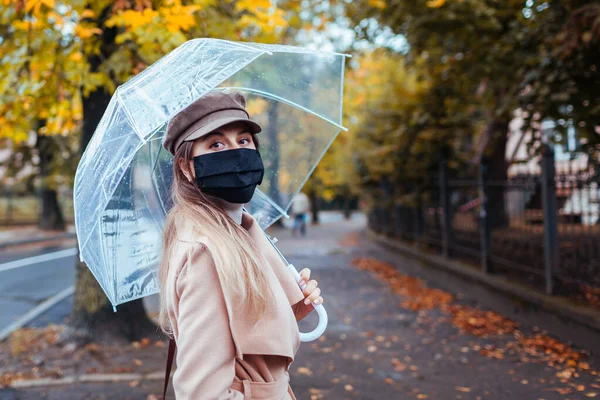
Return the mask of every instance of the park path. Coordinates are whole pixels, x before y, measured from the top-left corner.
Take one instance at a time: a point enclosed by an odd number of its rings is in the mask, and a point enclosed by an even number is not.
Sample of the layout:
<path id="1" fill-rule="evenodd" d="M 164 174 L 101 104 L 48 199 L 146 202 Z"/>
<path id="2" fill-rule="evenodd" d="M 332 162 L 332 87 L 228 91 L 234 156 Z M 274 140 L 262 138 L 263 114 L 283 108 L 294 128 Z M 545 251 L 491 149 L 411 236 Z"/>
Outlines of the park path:
<path id="1" fill-rule="evenodd" d="M 348 222 L 334 222 L 310 228 L 305 238 L 292 238 L 288 230 L 271 230 L 279 240 L 278 246 L 299 269 L 309 266 L 322 289 L 330 321 L 326 334 L 316 342 L 302 344 L 299 354 L 290 369 L 293 389 L 299 399 L 546 399 L 582 399 L 600 397 L 600 380 L 595 370 L 598 366 L 598 360 L 579 349 L 573 349 L 544 333 L 541 327 L 519 325 L 499 314 L 481 308 L 468 292 L 456 293 L 446 286 L 441 290 L 414 276 L 414 271 L 423 269 L 414 261 L 392 253 L 367 240 L 364 234 L 365 220 L 360 214 Z M 78 384 L 74 386 L 21 389 L 5 394 L 20 399 L 38 398 L 57 399 L 150 399 L 161 391 L 162 381 L 156 380 L 135 383 Z M 312 316 L 301 323 L 301 330 L 308 330 L 316 321 Z"/>

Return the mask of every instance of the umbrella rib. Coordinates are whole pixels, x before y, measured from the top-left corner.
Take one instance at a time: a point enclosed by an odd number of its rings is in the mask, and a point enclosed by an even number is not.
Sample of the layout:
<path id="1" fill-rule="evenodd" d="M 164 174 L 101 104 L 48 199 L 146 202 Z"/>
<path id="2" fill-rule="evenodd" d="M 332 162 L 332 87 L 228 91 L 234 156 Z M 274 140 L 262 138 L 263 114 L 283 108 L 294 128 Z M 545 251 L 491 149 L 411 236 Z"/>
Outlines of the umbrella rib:
<path id="1" fill-rule="evenodd" d="M 118 98 L 120 105 L 124 111 L 125 115 L 126 115 L 130 125 L 131 126 L 141 142 L 145 144 L 146 141 L 140 131 L 138 126 L 129 109 L 125 104 L 120 92 L 117 88 L 114 95 Z M 136 93 L 141 96 L 146 96 L 147 99 L 151 101 L 148 97 L 143 90 L 136 90 Z"/>
<path id="2" fill-rule="evenodd" d="M 345 63 L 346 59 L 344 58 L 343 57 L 341 64 L 341 69 L 340 96 L 340 116 L 343 116 L 343 101 L 344 97 L 343 93 L 344 87 L 344 77 Z"/>
<path id="3" fill-rule="evenodd" d="M 226 87 L 224 88 L 218 88 L 214 90 L 225 90 L 227 89 L 242 90 L 261 95 L 265 97 L 277 100 L 281 102 L 297 108 L 302 110 L 323 120 L 345 131 L 349 129 L 333 121 L 328 118 L 309 109 L 301 105 L 276 95 L 256 89 L 253 89 L 245 87 Z"/>
<path id="4" fill-rule="evenodd" d="M 290 218 L 289 217 L 288 213 L 284 210 L 272 200 L 263 192 L 259 189 L 256 190 L 260 197 L 260 195 L 279 212 L 285 216 L 286 218 Z"/>

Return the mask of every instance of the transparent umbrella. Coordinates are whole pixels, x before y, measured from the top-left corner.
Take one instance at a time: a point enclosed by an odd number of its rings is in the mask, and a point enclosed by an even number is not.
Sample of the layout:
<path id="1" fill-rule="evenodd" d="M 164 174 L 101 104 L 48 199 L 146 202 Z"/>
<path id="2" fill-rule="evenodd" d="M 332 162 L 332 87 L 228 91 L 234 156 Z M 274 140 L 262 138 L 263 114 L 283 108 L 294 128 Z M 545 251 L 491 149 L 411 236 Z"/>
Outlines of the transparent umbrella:
<path id="1" fill-rule="evenodd" d="M 263 182 L 246 208 L 257 220 L 263 230 L 286 214 L 292 201 L 340 130 L 344 129 L 341 123 L 342 113 L 343 76 L 346 55 L 337 53 L 325 53 L 300 47 L 232 42 L 213 39 L 194 39 L 183 44 L 116 90 L 77 168 L 74 191 L 75 224 L 79 241 L 80 259 L 86 263 L 116 310 L 116 305 L 159 292 L 157 269 L 161 254 L 163 223 L 170 206 L 170 187 L 172 180 L 172 155 L 162 148 L 161 141 L 170 119 L 191 103 L 210 91 L 236 89 L 245 95 L 250 116 L 264 127 L 260 136 L 265 175 Z M 317 306 L 321 326 L 311 335 L 301 334 L 301 340 L 311 340 L 318 336 L 326 323 L 326 314 L 322 306 Z M 298 278 L 296 270 L 290 266 L 290 270 Z"/>

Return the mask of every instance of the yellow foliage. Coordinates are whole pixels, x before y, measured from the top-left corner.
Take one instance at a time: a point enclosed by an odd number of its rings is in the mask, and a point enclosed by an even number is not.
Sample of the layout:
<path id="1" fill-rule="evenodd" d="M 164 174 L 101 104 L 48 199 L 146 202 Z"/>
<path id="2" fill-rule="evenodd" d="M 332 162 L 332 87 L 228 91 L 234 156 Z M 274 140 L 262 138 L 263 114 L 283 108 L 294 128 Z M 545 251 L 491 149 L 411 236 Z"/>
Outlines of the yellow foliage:
<path id="1" fill-rule="evenodd" d="M 82 61 L 83 57 L 82 53 L 80 52 L 74 52 L 76 53 L 72 53 L 69 57 L 70 60 L 75 61 Z"/>
<path id="2" fill-rule="evenodd" d="M 168 31 L 171 32 L 186 31 L 195 25 L 194 13 L 203 8 L 198 5 L 191 5 L 189 6 L 182 6 L 167 8 L 161 8 L 159 13 L 163 16 Z"/>
<path id="3" fill-rule="evenodd" d="M 279 10 L 264 12 L 257 9 L 251 14 L 244 14 L 239 22 L 240 28 L 247 28 L 253 26 L 260 28 L 263 33 L 267 35 L 273 34 L 277 28 L 283 29 L 288 25 L 287 21 L 283 16 L 285 11 Z"/>
<path id="4" fill-rule="evenodd" d="M 254 98 L 250 100 L 249 100 L 246 106 L 246 111 L 247 109 L 249 116 L 262 114 L 266 113 L 267 101 L 262 98 Z"/>
<path id="5" fill-rule="evenodd" d="M 102 30 L 96 27 L 86 27 L 82 25 L 76 25 L 74 31 L 77 36 L 82 39 L 88 39 L 95 35 L 103 33 L 102 32 Z"/>
<path id="6" fill-rule="evenodd" d="M 139 27 L 147 25 L 153 22 L 154 18 L 159 16 L 158 12 L 149 8 L 145 8 L 142 12 L 135 10 L 130 10 L 122 11 L 108 19 L 106 23 L 107 27 L 119 26 L 123 26 L 133 30 Z"/>
<path id="7" fill-rule="evenodd" d="M 55 0 L 27 0 L 25 3 L 25 8 L 26 12 L 30 13 L 37 14 L 39 13 L 43 5 L 44 5 L 49 8 L 53 8 L 55 4 Z"/>
<path id="8" fill-rule="evenodd" d="M 111 92 L 120 84 L 186 40 L 197 37 L 216 37 L 226 39 L 265 42 L 280 42 L 290 19 L 300 20 L 292 13 L 301 11 L 300 1 L 288 0 L 285 12 L 277 3 L 266 0 L 237 0 L 233 10 L 214 0 L 166 0 L 158 2 L 147 1 L 101 0 L 62 2 L 54 0 L 0 0 L 8 12 L 0 11 L 0 25 L 13 27 L 13 31 L 0 46 L 0 59 L 9 61 L 0 64 L 0 137 L 18 141 L 27 140 L 30 130 L 37 128 L 38 120 L 45 120 L 46 125 L 39 129 L 39 133 L 50 135 L 80 134 L 82 114 L 80 94 L 86 96 L 101 87 Z M 91 71 L 89 59 L 100 54 L 101 46 L 98 35 L 111 26 L 119 28 L 114 48 L 109 56 L 104 58 L 100 66 Z M 257 101 L 248 105 L 258 113 L 266 106 Z M 30 54 L 26 58 L 23 43 L 29 43 Z M 107 21 L 99 21 L 98 17 L 108 13 Z M 32 29 L 36 31 L 30 43 L 28 37 Z M 23 21 L 23 9 L 31 18 Z M 197 17 L 200 10 L 204 12 L 203 19 Z"/>
<path id="9" fill-rule="evenodd" d="M 446 0 L 430 0 L 426 3 L 428 7 L 433 8 L 439 8 L 443 6 L 446 2 Z"/>
<path id="10" fill-rule="evenodd" d="M 267 10 L 271 8 L 273 4 L 270 0 L 239 0 L 236 4 L 236 9 L 239 11 L 246 11 L 255 12 L 259 10 Z"/>
<path id="11" fill-rule="evenodd" d="M 84 9 L 80 14 L 80 16 L 82 19 L 87 18 L 92 18 L 95 16 L 95 12 L 93 10 L 89 9 Z"/>
<path id="12" fill-rule="evenodd" d="M 380 9 L 384 9 L 386 8 L 386 4 L 385 1 L 381 0 L 369 0 L 368 3 L 370 6 L 375 7 Z"/>
<path id="13" fill-rule="evenodd" d="M 37 20 L 33 21 L 27 21 L 17 20 L 12 23 L 12 25 L 15 29 L 20 30 L 27 31 L 30 29 L 34 29 L 40 26 L 41 22 Z"/>

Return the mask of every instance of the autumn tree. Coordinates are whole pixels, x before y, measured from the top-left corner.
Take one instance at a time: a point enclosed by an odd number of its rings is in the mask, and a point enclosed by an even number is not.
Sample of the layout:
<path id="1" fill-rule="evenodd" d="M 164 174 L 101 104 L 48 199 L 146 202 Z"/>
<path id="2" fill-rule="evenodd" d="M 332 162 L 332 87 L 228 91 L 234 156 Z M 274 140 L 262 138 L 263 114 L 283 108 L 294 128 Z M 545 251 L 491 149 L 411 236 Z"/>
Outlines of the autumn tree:
<path id="1" fill-rule="evenodd" d="M 43 120 L 47 129 L 37 133 L 50 134 L 55 132 L 76 133 L 81 123 L 80 152 L 84 151 L 116 87 L 188 39 L 196 37 L 215 37 L 226 39 L 271 42 L 278 40 L 289 25 L 295 11 L 299 10 L 299 2 L 279 2 L 276 8 L 268 1 L 253 1 L 243 0 L 224 3 L 207 0 L 188 1 L 172 0 L 157 2 L 147 0 L 93 1 L 62 2 L 53 0 L 5 1 L 2 13 L 2 55 L 13 62 L 1 66 L 10 78 L 2 81 L 4 92 L 2 133 L 14 141 L 22 140 L 37 120 Z M 136 339 L 156 329 L 147 318 L 141 300 L 125 303 L 115 315 L 106 297 L 85 265 L 78 262 L 75 298 L 72 315 L 72 324 L 75 334 L 85 340 L 102 332 L 116 332 L 130 339 Z M 15 87 L 15 81 L 23 84 Z"/>
<path id="2" fill-rule="evenodd" d="M 525 128 L 532 132 L 530 146 L 534 151 L 538 149 L 543 137 L 539 123 L 546 118 L 556 121 L 555 135 L 547 139 L 564 144 L 568 139 L 567 129 L 574 130 L 578 139 L 577 150 L 589 154 L 591 160 L 599 161 L 600 147 L 600 136 L 598 127 L 600 118 L 600 78 L 599 74 L 600 62 L 600 54 L 597 50 L 600 45 L 600 4 L 586 1 L 566 0 L 562 1 L 550 1 L 540 12 L 532 5 L 526 9 L 530 17 L 537 21 L 531 33 L 536 39 L 540 55 L 531 67 L 522 83 L 521 106 L 527 111 Z"/>
<path id="3" fill-rule="evenodd" d="M 0 69 L 3 78 L 0 82 L 0 139 L 10 139 L 12 147 L 16 149 L 29 139 L 30 132 L 36 132 L 34 152 L 20 152 L 25 156 L 29 156 L 29 162 L 37 166 L 40 172 L 42 209 L 40 224 L 41 229 L 64 229 L 64 219 L 58 203 L 57 188 L 59 183 L 68 183 L 69 179 L 62 179 L 73 170 L 68 166 L 74 162 L 73 144 L 67 137 L 77 129 L 81 114 L 80 104 L 77 97 L 77 79 L 73 79 L 72 72 L 76 67 L 77 60 L 72 58 L 73 50 L 69 45 L 70 39 L 61 30 L 64 25 L 64 15 L 50 8 L 54 2 L 22 1 L 5 1 L 0 13 L 0 56 L 3 60 Z"/>
<path id="4" fill-rule="evenodd" d="M 431 90 L 427 100 L 429 120 L 422 130 L 437 138 L 446 138 L 441 147 L 448 149 L 459 147 L 463 153 L 453 155 L 459 158 L 470 158 L 474 164 L 479 164 L 483 158 L 487 158 L 489 178 L 493 180 L 505 180 L 507 171 L 505 156 L 508 126 L 519 103 L 519 92 L 528 67 L 537 56 L 535 39 L 526 34 L 536 22 L 523 15 L 523 2 L 519 0 L 502 1 L 468 0 L 392 1 L 382 2 L 354 2 L 348 8 L 348 15 L 362 30 L 364 37 L 377 35 L 378 31 L 369 30 L 369 25 L 362 22 L 374 17 L 379 24 L 405 36 L 410 47 L 405 59 L 410 63 L 420 59 L 419 68 L 423 69 L 431 81 Z M 500 187 L 489 188 L 490 210 L 495 210 L 490 217 L 492 227 L 503 226 L 507 221 L 504 212 L 504 197 L 499 191 Z"/>

